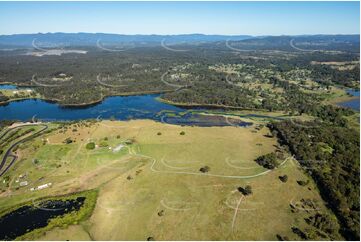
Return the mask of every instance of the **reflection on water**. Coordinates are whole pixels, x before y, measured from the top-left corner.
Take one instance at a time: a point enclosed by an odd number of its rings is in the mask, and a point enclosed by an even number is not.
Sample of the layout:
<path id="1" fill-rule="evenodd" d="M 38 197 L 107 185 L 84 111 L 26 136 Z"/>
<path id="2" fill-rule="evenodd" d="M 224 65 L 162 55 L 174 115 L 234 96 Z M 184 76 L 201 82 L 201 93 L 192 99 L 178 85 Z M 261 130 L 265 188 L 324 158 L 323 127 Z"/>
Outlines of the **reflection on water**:
<path id="1" fill-rule="evenodd" d="M 9 119 L 15 120 L 28 121 L 35 117 L 38 119 L 46 121 L 63 121 L 89 119 L 112 119 L 119 120 L 142 119 L 149 119 L 161 122 L 183 125 L 206 126 L 246 126 L 251 124 L 236 120 L 230 121 L 221 115 L 217 116 L 205 116 L 198 114 L 194 114 L 191 110 L 183 108 L 160 102 L 156 98 L 160 95 L 140 95 L 136 96 L 125 96 L 109 97 L 99 104 L 80 108 L 68 108 L 62 107 L 57 104 L 35 99 L 12 102 L 6 105 L 0 107 L 0 120 Z"/>

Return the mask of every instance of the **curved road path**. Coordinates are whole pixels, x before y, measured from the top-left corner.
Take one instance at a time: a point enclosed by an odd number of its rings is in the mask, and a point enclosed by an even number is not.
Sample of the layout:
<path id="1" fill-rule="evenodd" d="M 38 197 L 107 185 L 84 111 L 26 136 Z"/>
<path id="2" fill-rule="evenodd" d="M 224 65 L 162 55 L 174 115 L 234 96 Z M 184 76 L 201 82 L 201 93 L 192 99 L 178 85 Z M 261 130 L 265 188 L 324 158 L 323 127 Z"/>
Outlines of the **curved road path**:
<path id="1" fill-rule="evenodd" d="M 19 140 L 10 146 L 6 151 L 1 161 L 0 168 L 0 177 L 13 165 L 17 158 L 17 156 L 12 154 L 11 153 L 11 152 L 15 147 L 24 142 L 31 139 L 32 138 L 38 134 L 48 129 L 48 125 L 46 124 L 26 124 L 11 128 L 7 130 L 7 131 L 0 136 L 0 139 L 4 137 L 6 134 L 12 130 L 13 130 L 26 126 L 42 126 L 44 127 L 40 130 L 20 140 Z M 2 171 L 8 157 L 12 157 L 12 160 L 8 166 Z"/>

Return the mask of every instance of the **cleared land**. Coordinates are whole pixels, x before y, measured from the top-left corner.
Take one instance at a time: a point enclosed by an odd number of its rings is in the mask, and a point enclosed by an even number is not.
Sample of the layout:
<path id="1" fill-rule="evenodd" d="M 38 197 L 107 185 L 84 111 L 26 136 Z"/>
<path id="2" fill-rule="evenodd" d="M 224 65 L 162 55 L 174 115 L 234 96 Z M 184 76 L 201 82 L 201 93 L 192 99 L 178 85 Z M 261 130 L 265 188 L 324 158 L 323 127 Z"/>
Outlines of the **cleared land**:
<path id="1" fill-rule="evenodd" d="M 304 229 L 310 227 L 303 219 L 319 212 L 329 214 L 312 182 L 299 167 L 298 163 L 285 151 L 279 145 L 266 126 L 259 130 L 256 126 L 244 127 L 184 127 L 159 123 L 147 120 L 125 122 L 111 121 L 93 122 L 83 122 L 71 124 L 53 124 L 57 129 L 20 146 L 18 150 L 19 160 L 5 175 L 9 177 L 7 182 L 1 182 L 0 207 L 5 209 L 17 204 L 39 197 L 64 194 L 95 188 L 99 188 L 99 194 L 94 212 L 89 219 L 77 225 L 72 225 L 66 228 L 55 228 L 45 233 L 39 240 L 81 240 L 85 239 L 104 240 L 144 240 L 151 237 L 157 240 L 276 240 L 276 233 L 294 240 L 300 238 L 290 230 L 292 226 Z M 280 155 L 281 167 L 271 171 L 259 166 L 254 160 L 258 157 L 277 150 Z M 251 185 L 253 194 L 244 196 L 236 189 Z M 28 190 L 44 183 L 52 183 L 51 187 L 36 191 Z M 316 208 L 308 208 L 300 199 L 311 199 Z M 279 176 L 288 174 L 288 181 L 284 183 L 280 181 Z M 211 168 L 206 174 L 198 170 L 206 165 Z M 20 188 L 19 181 L 27 180 L 29 185 Z M 296 182 L 310 180 L 307 186 L 301 186 Z M 95 149 L 86 149 L 87 144 L 95 143 Z M 120 144 L 125 146 L 119 150 Z"/>

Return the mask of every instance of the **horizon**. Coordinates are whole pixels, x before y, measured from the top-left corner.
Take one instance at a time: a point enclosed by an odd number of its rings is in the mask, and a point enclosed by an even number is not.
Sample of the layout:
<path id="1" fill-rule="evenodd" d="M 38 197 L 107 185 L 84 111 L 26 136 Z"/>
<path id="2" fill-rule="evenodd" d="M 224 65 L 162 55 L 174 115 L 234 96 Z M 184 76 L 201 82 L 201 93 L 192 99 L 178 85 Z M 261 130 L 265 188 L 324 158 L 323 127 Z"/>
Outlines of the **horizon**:
<path id="1" fill-rule="evenodd" d="M 285 35 L 341 35 L 360 34 L 360 5 L 358 1 L 349 2 L 0 2 L 0 20 L 3 24 L 0 28 L 0 35 L 51 33 L 102 33 L 132 35 L 180 35 L 187 34 L 224 35 L 278 36 Z"/>
<path id="2" fill-rule="evenodd" d="M 269 35 L 257 35 L 241 34 L 243 33 L 237 34 L 214 34 L 194 33 L 190 33 L 168 34 L 141 34 L 143 33 L 137 34 L 127 34 L 117 33 L 95 32 L 39 32 L 37 33 L 27 33 L 5 34 L 0 34 L 0 36 L 24 35 L 36 35 L 40 34 L 44 35 L 49 34 L 97 34 L 114 35 L 135 36 L 167 36 L 172 36 L 191 35 L 195 35 L 216 36 L 230 36 L 228 37 L 236 36 L 240 36 L 261 37 L 279 37 L 286 36 L 284 37 L 291 36 L 295 37 L 300 36 L 330 36 L 345 35 L 343 36 L 352 35 L 360 35 L 360 33 L 354 33 L 344 34 L 340 33 L 330 34 L 319 33 L 311 34 L 297 34 L 291 35 L 291 34 Z"/>

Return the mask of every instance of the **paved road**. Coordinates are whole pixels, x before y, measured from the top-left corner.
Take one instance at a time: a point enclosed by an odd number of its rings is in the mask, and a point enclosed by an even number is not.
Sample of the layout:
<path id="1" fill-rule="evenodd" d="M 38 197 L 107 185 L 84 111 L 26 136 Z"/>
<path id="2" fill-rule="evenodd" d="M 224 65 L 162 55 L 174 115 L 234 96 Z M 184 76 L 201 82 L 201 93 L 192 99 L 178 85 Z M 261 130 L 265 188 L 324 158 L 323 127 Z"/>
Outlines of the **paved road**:
<path id="1" fill-rule="evenodd" d="M 36 132 L 31 135 L 19 140 L 10 146 L 6 151 L 2 159 L 0 166 L 0 177 L 13 165 L 17 158 L 17 156 L 12 154 L 11 153 L 11 152 L 15 147 L 24 142 L 31 139 L 32 138 L 38 134 L 48 129 L 48 125 L 44 124 L 27 124 L 23 125 L 8 129 L 7 131 L 0 136 L 0 139 L 4 137 L 9 131 L 26 126 L 42 126 L 44 127 L 40 130 Z M 12 157 L 12 160 L 8 166 L 2 171 L 8 157 Z"/>

